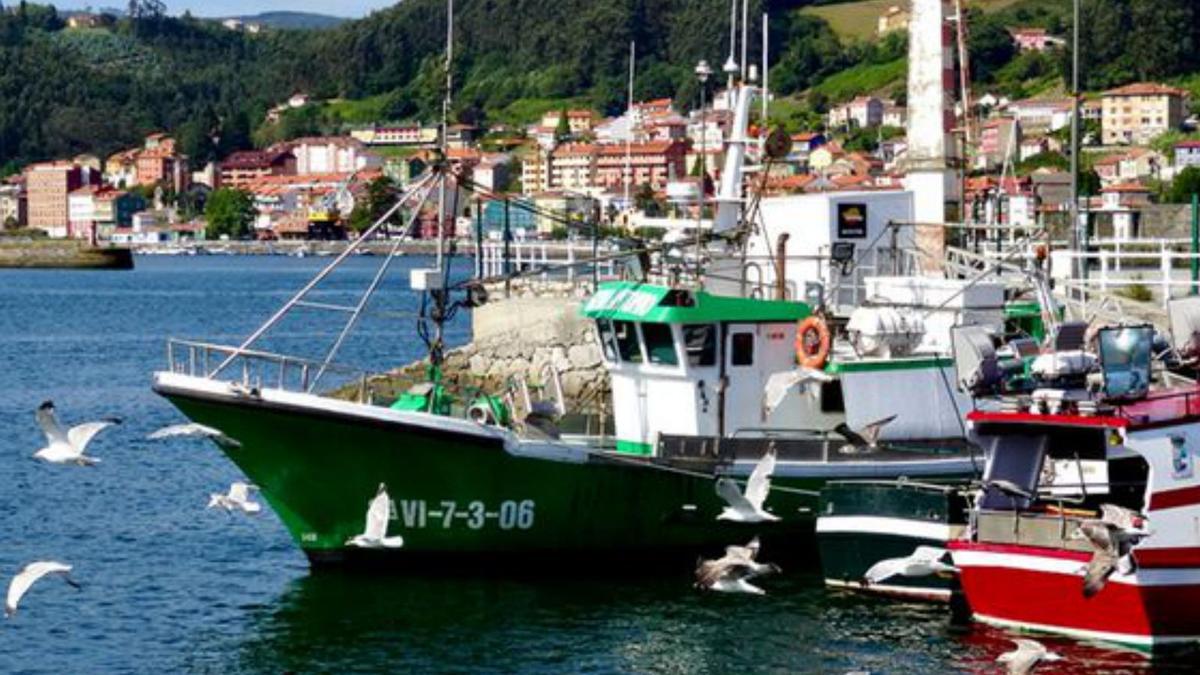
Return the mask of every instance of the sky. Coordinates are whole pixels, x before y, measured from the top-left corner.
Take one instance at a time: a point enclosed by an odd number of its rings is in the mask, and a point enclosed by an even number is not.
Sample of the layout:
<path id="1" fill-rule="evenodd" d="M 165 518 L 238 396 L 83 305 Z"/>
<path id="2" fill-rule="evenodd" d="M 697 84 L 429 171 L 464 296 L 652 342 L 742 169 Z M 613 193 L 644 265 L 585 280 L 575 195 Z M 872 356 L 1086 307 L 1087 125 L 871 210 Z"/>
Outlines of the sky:
<path id="1" fill-rule="evenodd" d="M 361 17 L 373 10 L 396 4 L 396 0 L 165 0 L 168 12 L 174 15 L 189 10 L 196 16 L 228 16 L 251 15 L 267 11 L 301 11 L 348 17 Z M 52 4 L 61 10 L 77 10 L 90 6 L 97 9 L 104 7 L 123 7 L 129 3 L 125 0 L 36 0 L 42 4 Z"/>

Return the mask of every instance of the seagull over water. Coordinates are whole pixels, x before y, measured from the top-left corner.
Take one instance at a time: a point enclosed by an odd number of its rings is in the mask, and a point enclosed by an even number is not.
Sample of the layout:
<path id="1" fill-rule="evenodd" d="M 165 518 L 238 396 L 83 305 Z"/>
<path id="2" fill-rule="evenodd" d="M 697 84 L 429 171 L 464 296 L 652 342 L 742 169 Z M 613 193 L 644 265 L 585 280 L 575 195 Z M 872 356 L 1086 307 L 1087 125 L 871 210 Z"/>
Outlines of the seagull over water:
<path id="1" fill-rule="evenodd" d="M 748 582 L 752 579 L 767 574 L 779 573 L 781 568 L 771 563 L 758 563 L 756 559 L 760 549 L 760 540 L 756 537 L 745 546 L 730 546 L 726 548 L 724 557 L 713 560 L 703 560 L 699 562 L 695 571 L 696 581 L 695 586 L 700 589 L 722 592 L 764 595 L 766 591 Z"/>
<path id="2" fill-rule="evenodd" d="M 1062 660 L 1061 656 L 1048 650 L 1042 643 L 1031 639 L 1013 639 L 1018 649 L 1002 654 L 997 658 L 997 662 L 1007 664 L 1007 672 L 1011 675 L 1026 675 L 1033 672 L 1040 662 L 1050 662 Z"/>
<path id="3" fill-rule="evenodd" d="M 387 537 L 387 530 L 390 517 L 390 499 L 386 490 L 386 485 L 381 483 L 378 488 L 376 496 L 371 500 L 367 511 L 364 532 L 351 538 L 346 542 L 347 546 L 375 549 L 384 548 L 398 548 L 403 546 L 403 537 L 399 536 Z"/>
<path id="4" fill-rule="evenodd" d="M 29 564 L 11 580 L 8 588 L 5 607 L 5 616 L 11 618 L 15 613 L 22 598 L 32 585 L 43 577 L 52 574 L 62 575 L 65 582 L 78 589 L 82 587 L 69 576 L 72 566 L 52 561 L 37 561 Z"/>
<path id="5" fill-rule="evenodd" d="M 250 498 L 250 490 L 257 490 L 257 487 L 243 482 L 233 482 L 227 494 L 212 493 L 207 508 L 222 508 L 229 512 L 239 510 L 247 514 L 257 514 L 262 510 L 262 505 Z"/>
<path id="6" fill-rule="evenodd" d="M 230 437 L 218 429 L 197 423 L 184 423 L 164 427 L 148 435 L 147 440 L 161 440 L 176 437 L 203 437 L 210 438 L 219 446 L 224 449 L 237 449 L 241 447 L 241 443 L 235 439 Z"/>
<path id="7" fill-rule="evenodd" d="M 896 419 L 896 414 L 867 424 L 860 432 L 853 431 L 845 422 L 838 424 L 833 431 L 849 441 L 838 450 L 843 454 L 857 454 L 870 452 L 878 449 L 878 442 L 884 427 Z"/>
<path id="8" fill-rule="evenodd" d="M 1084 576 L 1083 594 L 1086 599 L 1102 591 L 1112 573 L 1130 574 L 1137 570 L 1131 554 L 1132 546 L 1151 533 L 1142 528 L 1143 519 L 1131 510 L 1111 504 L 1105 504 L 1100 507 L 1102 515 L 1101 519 L 1090 519 L 1081 521 L 1070 538 L 1085 540 L 1093 550 L 1092 557 L 1082 571 Z"/>
<path id="9" fill-rule="evenodd" d="M 99 463 L 99 459 L 84 454 L 86 447 L 97 433 L 110 426 L 121 423 L 121 419 L 113 418 L 80 424 L 66 430 L 57 419 L 53 402 L 48 400 L 38 407 L 35 416 L 38 424 L 47 437 L 47 446 L 37 451 L 32 457 L 54 464 L 75 464 L 81 466 L 92 466 Z"/>
<path id="10" fill-rule="evenodd" d="M 739 488 L 737 481 L 731 478 L 725 477 L 718 479 L 716 483 L 716 493 L 728 504 L 716 519 L 749 523 L 769 521 L 780 521 L 779 517 L 764 510 L 763 505 L 770 490 L 770 477 L 774 472 L 777 454 L 773 443 L 756 465 L 748 478 L 744 493 Z"/>
<path id="11" fill-rule="evenodd" d="M 885 559 L 876 563 L 865 572 L 863 580 L 867 585 L 877 584 L 895 576 L 912 577 L 921 577 L 936 574 L 956 573 L 958 569 L 952 565 L 942 562 L 949 552 L 945 549 L 927 546 L 918 546 L 909 556 L 898 558 Z"/>

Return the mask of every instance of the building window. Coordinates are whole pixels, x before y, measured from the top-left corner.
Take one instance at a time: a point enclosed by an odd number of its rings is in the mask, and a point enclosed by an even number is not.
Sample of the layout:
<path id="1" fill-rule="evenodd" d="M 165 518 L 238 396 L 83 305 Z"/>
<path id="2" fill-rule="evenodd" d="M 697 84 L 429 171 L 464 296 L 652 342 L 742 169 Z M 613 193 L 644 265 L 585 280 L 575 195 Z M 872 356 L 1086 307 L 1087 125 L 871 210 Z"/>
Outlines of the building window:
<path id="1" fill-rule="evenodd" d="M 651 364 L 673 366 L 678 365 L 678 358 L 670 325 L 663 323 L 642 323 L 641 328 L 646 347 L 648 360 Z"/>
<path id="2" fill-rule="evenodd" d="M 753 333 L 736 333 L 731 336 L 731 352 L 730 361 L 731 365 L 737 367 L 752 366 L 754 361 L 754 344 L 755 338 Z"/>
<path id="3" fill-rule="evenodd" d="M 639 363 L 643 361 L 636 330 L 634 324 L 628 321 L 614 321 L 612 325 L 618 354 L 621 360 L 625 362 Z"/>
<path id="4" fill-rule="evenodd" d="M 712 324 L 698 324 L 696 325 L 683 325 L 682 330 L 684 348 L 689 367 L 708 367 L 716 364 L 716 346 L 717 326 Z"/>

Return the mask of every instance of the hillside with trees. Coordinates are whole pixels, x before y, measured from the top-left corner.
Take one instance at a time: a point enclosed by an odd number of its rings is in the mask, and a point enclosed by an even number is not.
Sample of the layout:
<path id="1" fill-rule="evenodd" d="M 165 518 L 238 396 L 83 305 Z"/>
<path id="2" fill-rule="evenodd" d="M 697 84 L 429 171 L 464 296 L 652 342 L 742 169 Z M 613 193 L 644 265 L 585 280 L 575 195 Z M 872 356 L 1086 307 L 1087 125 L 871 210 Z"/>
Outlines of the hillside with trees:
<path id="1" fill-rule="evenodd" d="M 256 35 L 227 30 L 214 21 L 166 16 L 158 0 L 133 0 L 130 14 L 104 29 L 69 29 L 54 8 L 24 3 L 7 7 L 0 17 L 0 167 L 8 173 L 26 162 L 87 152 L 103 155 L 133 144 L 146 133 L 162 129 L 177 134 L 187 154 L 202 161 L 282 134 L 258 132 L 266 111 L 298 89 L 318 98 L 370 101 L 369 113 L 379 119 L 435 118 L 441 106 L 445 0 L 407 0 L 387 10 L 319 32 L 271 30 Z M 693 66 L 702 57 L 718 68 L 728 51 L 728 0 L 459 0 L 456 21 L 454 117 L 464 122 L 523 121 L 569 102 L 612 114 L 623 107 L 630 40 L 638 44 L 637 98 L 672 96 L 685 109 L 698 100 Z M 821 106 L 870 88 L 902 96 L 906 48 L 902 34 L 881 40 L 840 37 L 824 19 L 802 11 L 814 2 L 803 0 L 752 0 L 750 14 L 771 13 L 772 89 L 794 101 L 780 101 L 780 119 L 793 127 L 812 124 Z M 1200 11 L 1189 0 L 1084 0 L 1085 84 L 1094 90 L 1137 79 L 1166 80 L 1200 90 Z M 1045 26 L 1058 35 L 1067 34 L 1069 4 L 1049 0 L 1019 0 L 971 17 L 971 61 L 975 84 L 1022 96 L 1061 86 L 1068 55 L 1016 54 L 1006 28 L 1015 25 Z M 310 110 L 297 113 L 282 136 L 333 130 L 347 117 Z M 751 44 L 759 44 L 759 22 L 751 21 Z"/>

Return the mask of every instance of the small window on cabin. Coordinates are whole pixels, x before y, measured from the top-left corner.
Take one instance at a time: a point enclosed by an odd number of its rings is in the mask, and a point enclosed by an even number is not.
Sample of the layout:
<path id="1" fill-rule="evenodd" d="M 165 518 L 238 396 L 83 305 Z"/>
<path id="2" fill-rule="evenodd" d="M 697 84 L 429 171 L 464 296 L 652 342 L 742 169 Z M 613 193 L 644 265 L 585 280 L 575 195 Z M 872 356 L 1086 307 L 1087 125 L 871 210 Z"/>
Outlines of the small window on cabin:
<path id="1" fill-rule="evenodd" d="M 623 362 L 641 363 L 643 359 L 640 349 L 636 330 L 634 324 L 628 321 L 613 321 L 612 326 L 618 355 Z"/>
<path id="2" fill-rule="evenodd" d="M 617 358 L 613 329 L 611 322 L 607 320 L 597 320 L 596 324 L 597 326 L 598 335 L 604 358 L 607 362 L 615 362 Z"/>
<path id="3" fill-rule="evenodd" d="M 641 327 L 643 338 L 645 342 L 648 360 L 652 364 L 674 366 L 678 365 L 678 358 L 670 325 L 663 323 L 642 323 Z"/>
<path id="4" fill-rule="evenodd" d="M 698 324 L 696 325 L 684 325 L 682 329 L 683 343 L 689 367 L 704 367 L 716 365 L 717 326 L 712 324 Z"/>
<path id="5" fill-rule="evenodd" d="M 754 362 L 754 345 L 755 337 L 753 333 L 737 333 L 732 335 L 731 342 L 731 351 L 730 362 L 732 366 L 752 366 Z"/>

